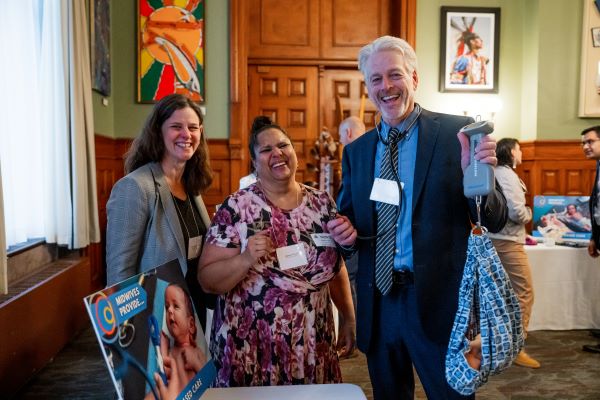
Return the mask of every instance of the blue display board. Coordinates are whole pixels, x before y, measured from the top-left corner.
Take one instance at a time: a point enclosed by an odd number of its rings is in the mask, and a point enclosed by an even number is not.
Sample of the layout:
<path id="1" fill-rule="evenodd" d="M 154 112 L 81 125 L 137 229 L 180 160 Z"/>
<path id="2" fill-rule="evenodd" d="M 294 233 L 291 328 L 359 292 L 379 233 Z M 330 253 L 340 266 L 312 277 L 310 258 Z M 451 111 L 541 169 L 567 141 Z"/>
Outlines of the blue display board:
<path id="1" fill-rule="evenodd" d="M 175 260 L 157 268 L 131 278 L 86 297 L 84 301 L 119 399 L 170 399 L 197 400 L 211 384 L 216 374 L 214 363 L 210 358 L 206 339 L 178 262 Z"/>
<path id="2" fill-rule="evenodd" d="M 539 196 L 534 196 L 533 221 L 532 235 L 539 237 L 545 236 L 550 234 L 556 238 L 571 239 L 587 239 L 591 238 L 591 224 L 589 208 L 589 196 Z"/>

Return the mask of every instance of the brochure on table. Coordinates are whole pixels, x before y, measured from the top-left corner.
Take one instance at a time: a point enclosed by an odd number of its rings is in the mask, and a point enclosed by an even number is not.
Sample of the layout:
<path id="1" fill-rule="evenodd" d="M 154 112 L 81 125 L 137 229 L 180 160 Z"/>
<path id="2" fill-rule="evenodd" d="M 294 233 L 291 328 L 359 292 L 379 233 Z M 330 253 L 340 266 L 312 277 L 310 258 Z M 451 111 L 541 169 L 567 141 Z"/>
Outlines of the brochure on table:
<path id="1" fill-rule="evenodd" d="M 198 399 L 211 384 L 215 376 L 215 368 L 209 353 L 205 336 L 197 316 L 178 262 L 176 260 L 136 276 L 84 298 L 84 302 L 100 345 L 101 351 L 120 399 L 155 399 L 174 398 L 188 400 Z M 158 384 L 159 378 L 163 384 Z"/>
<path id="2" fill-rule="evenodd" d="M 549 237 L 555 240 L 589 240 L 591 237 L 591 223 L 589 207 L 589 196 L 543 196 L 539 195 L 534 197 L 533 220 L 532 235 L 538 237 Z"/>

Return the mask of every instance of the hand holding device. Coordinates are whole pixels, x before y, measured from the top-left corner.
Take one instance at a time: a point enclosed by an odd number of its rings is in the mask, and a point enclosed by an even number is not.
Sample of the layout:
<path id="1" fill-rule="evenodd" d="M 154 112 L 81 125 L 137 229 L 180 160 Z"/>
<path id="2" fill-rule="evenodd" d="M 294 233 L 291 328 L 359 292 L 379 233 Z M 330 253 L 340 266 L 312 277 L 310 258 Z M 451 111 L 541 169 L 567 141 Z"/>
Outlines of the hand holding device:
<path id="1" fill-rule="evenodd" d="M 468 137 L 470 142 L 470 163 L 465 171 L 463 181 L 464 193 L 466 197 L 473 198 L 477 196 L 484 196 L 490 193 L 494 186 L 494 172 L 492 166 L 481 162 L 475 159 L 475 149 L 484 136 L 493 132 L 494 128 L 493 122 L 489 121 L 478 121 L 463 127 L 460 131 Z"/>

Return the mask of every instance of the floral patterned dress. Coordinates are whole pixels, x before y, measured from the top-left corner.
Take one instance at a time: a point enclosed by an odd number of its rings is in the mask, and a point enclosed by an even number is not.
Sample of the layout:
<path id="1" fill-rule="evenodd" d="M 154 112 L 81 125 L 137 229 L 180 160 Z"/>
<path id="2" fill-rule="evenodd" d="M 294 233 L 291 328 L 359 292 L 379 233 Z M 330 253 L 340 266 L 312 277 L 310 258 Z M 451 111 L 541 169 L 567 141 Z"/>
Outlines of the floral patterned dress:
<path id="1" fill-rule="evenodd" d="M 335 215 L 335 204 L 327 193 L 307 187 L 303 187 L 303 202 L 293 210 L 283 210 L 270 203 L 258 185 L 254 184 L 229 196 L 220 207 L 207 234 L 207 243 L 218 246 L 245 250 L 249 237 L 262 230 L 268 230 L 275 249 L 299 243 L 304 249 L 309 264 L 290 269 L 281 270 L 275 251 L 257 261 L 249 270 L 245 278 L 230 291 L 218 297 L 213 319 L 210 348 L 217 370 L 216 387 L 259 386 L 341 382 L 341 374 L 335 346 L 334 324 L 328 284 L 339 270 L 339 258 L 334 244 L 316 240 L 313 234 L 324 232 L 327 221 Z"/>

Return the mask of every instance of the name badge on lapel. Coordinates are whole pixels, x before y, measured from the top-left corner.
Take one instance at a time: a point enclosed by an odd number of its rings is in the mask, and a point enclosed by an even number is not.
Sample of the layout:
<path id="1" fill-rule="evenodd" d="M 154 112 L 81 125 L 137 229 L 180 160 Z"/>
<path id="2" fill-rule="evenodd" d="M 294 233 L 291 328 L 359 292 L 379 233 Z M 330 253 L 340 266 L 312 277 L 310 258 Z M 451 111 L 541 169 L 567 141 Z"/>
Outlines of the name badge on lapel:
<path id="1" fill-rule="evenodd" d="M 331 236 L 331 234 L 327 233 L 314 233 L 310 236 L 317 247 L 335 247 L 335 243 Z"/>
<path id="2" fill-rule="evenodd" d="M 370 196 L 370 200 L 375 201 L 382 202 L 393 205 L 399 205 L 400 197 L 400 193 L 397 182 L 393 180 L 382 179 L 377 177 L 374 182 Z M 401 189 L 404 187 L 404 183 L 400 182 Z"/>
<path id="3" fill-rule="evenodd" d="M 187 259 L 190 260 L 199 257 L 202 247 L 202 235 L 200 235 L 195 237 L 189 238 Z"/>

